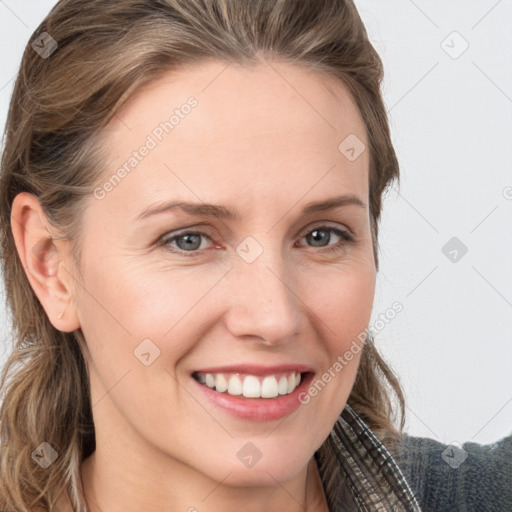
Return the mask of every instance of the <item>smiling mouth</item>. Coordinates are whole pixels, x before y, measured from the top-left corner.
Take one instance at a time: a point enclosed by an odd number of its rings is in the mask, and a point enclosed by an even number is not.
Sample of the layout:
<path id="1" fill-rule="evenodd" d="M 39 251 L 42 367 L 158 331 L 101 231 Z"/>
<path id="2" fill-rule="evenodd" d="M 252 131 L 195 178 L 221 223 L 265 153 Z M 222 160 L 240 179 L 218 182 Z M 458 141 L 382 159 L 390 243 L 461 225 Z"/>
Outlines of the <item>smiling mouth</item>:
<path id="1" fill-rule="evenodd" d="M 263 376 L 257 376 L 249 374 L 235 373 L 213 373 L 193 372 L 192 377 L 198 382 L 217 392 L 227 394 L 234 396 L 242 396 L 246 398 L 265 398 L 269 399 L 284 395 L 291 394 L 299 385 L 307 372 L 303 373 L 296 371 L 289 371 Z"/>

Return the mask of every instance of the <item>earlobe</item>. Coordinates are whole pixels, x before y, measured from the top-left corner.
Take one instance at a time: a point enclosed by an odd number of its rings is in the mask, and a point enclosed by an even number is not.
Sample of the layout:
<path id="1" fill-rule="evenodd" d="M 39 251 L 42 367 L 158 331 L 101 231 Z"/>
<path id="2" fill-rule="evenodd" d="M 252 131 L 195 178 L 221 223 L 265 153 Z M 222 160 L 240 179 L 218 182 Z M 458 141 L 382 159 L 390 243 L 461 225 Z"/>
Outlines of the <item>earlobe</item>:
<path id="1" fill-rule="evenodd" d="M 66 266 L 69 256 L 65 250 L 67 241 L 56 241 L 52 235 L 49 228 L 51 226 L 37 197 L 27 192 L 21 192 L 14 198 L 11 213 L 11 227 L 18 254 L 30 284 L 54 327 L 62 332 L 71 332 L 77 330 L 80 326 L 73 301 L 72 287 L 73 279 Z"/>

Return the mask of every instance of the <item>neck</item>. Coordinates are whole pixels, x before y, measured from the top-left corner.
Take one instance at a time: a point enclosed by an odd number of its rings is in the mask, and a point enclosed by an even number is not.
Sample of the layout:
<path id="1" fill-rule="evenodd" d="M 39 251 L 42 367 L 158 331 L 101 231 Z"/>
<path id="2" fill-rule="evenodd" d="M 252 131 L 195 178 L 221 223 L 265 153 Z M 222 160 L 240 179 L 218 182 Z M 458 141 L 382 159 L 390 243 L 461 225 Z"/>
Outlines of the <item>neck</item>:
<path id="1" fill-rule="evenodd" d="M 82 463 L 82 484 L 89 512 L 102 512 L 106 510 L 113 512 L 126 512 L 144 510 L 158 511 L 163 510 L 186 510 L 190 512 L 200 512 L 204 510 L 215 512 L 240 509 L 250 512 L 269 512 L 286 510 L 290 512 L 329 512 L 315 460 L 311 459 L 305 472 L 292 482 L 279 483 L 273 488 L 235 488 L 228 485 L 226 480 L 219 482 L 210 482 L 209 492 L 204 493 L 207 486 L 200 481 L 191 486 L 185 472 L 180 474 L 181 478 L 174 474 L 169 478 L 154 479 L 151 483 L 156 484 L 158 496 L 148 494 L 148 475 L 141 480 L 140 475 L 132 481 L 132 486 L 125 485 L 126 479 L 120 480 L 106 468 L 102 468 L 94 453 Z M 198 494 L 193 491 L 194 487 L 201 490 Z M 167 485 L 161 481 L 169 481 Z"/>
<path id="2" fill-rule="evenodd" d="M 308 464 L 291 479 L 285 482 L 273 481 L 273 485 L 237 486 L 230 483 L 230 475 L 219 475 L 219 480 L 213 480 L 193 468 L 167 456 L 150 454 L 146 446 L 143 454 L 139 440 L 139 450 L 133 450 L 134 444 L 126 443 L 123 450 L 115 450 L 115 442 L 112 437 L 108 444 L 102 443 L 100 438 L 97 442 L 95 452 L 82 463 L 82 484 L 89 512 L 115 512 L 177 510 L 192 512 L 221 512 L 240 509 L 246 512 L 276 512 L 284 510 L 288 512 L 328 512 L 326 501 L 315 458 L 311 458 Z"/>

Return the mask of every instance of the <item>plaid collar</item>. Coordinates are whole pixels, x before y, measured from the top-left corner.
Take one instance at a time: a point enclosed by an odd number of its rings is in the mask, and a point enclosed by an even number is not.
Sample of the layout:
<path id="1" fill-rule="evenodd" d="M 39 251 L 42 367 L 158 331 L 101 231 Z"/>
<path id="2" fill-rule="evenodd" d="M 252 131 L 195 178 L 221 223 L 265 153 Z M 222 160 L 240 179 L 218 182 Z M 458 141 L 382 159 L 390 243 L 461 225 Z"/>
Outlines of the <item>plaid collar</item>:
<path id="1" fill-rule="evenodd" d="M 363 512 L 422 512 L 403 474 L 391 454 L 370 429 L 347 403 L 329 436 L 315 454 L 319 471 L 330 512 L 358 511 Z"/>

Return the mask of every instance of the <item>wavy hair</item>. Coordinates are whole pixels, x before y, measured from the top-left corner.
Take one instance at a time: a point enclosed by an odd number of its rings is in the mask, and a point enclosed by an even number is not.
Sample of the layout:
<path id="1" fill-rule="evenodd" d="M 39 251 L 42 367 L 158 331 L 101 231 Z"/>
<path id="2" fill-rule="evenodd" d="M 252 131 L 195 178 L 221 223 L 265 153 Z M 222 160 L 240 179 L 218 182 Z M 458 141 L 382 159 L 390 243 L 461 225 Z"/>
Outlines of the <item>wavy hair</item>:
<path id="1" fill-rule="evenodd" d="M 1 258 L 7 301 L 12 317 L 14 345 L 0 378 L 1 403 L 0 414 L 0 490 L 5 508 L 25 512 L 36 510 L 58 510 L 56 503 L 61 492 L 68 496 L 75 511 L 87 511 L 80 484 L 80 464 L 95 450 L 95 435 L 90 398 L 88 371 L 83 355 L 87 345 L 80 329 L 68 334 L 54 329 L 30 285 L 16 249 L 10 225 L 11 206 L 16 194 L 25 191 L 37 196 L 52 226 L 73 244 L 74 259 L 79 262 L 81 222 L 85 201 L 103 172 L 99 132 L 137 89 L 176 68 L 212 59 L 249 66 L 258 62 L 260 57 L 293 63 L 341 80 L 352 94 L 363 118 L 369 144 L 369 203 L 373 251 L 378 272 L 378 231 L 383 193 L 393 180 L 399 181 L 399 167 L 390 136 L 387 115 L 380 89 L 383 76 L 382 63 L 369 38 L 352 0 L 87 0 L 60 0 L 37 28 L 26 46 L 10 102 L 1 161 L 0 192 Z M 393 443 L 404 427 L 404 397 L 396 376 L 377 351 L 370 333 L 364 346 L 356 379 L 347 401 L 383 441 Z M 31 458 L 32 451 L 44 440 L 60 453 L 51 466 L 44 470 Z M 31 46 L 44 31 L 57 42 L 57 50 L 44 58 Z"/>

